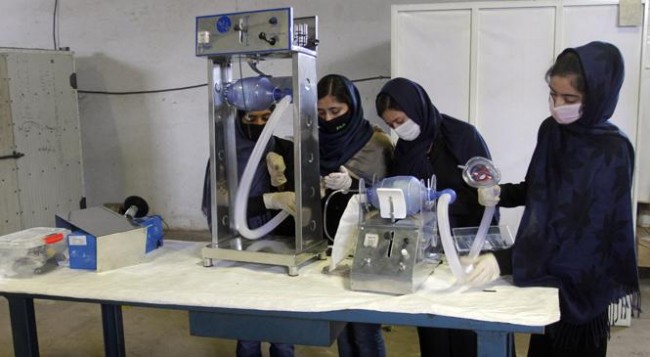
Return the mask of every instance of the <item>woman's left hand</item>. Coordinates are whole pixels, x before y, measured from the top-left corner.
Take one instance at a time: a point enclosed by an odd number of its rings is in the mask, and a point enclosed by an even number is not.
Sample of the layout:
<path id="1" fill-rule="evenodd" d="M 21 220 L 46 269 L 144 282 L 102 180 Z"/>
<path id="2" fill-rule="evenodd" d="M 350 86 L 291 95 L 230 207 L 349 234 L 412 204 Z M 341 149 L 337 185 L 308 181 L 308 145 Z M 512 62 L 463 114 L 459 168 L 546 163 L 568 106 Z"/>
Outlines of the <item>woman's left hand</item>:
<path id="1" fill-rule="evenodd" d="M 344 166 L 340 166 L 340 171 L 338 172 L 331 173 L 325 176 L 323 180 L 326 188 L 333 190 L 342 190 L 346 191 L 350 188 L 352 183 L 352 179 L 348 171 Z"/>

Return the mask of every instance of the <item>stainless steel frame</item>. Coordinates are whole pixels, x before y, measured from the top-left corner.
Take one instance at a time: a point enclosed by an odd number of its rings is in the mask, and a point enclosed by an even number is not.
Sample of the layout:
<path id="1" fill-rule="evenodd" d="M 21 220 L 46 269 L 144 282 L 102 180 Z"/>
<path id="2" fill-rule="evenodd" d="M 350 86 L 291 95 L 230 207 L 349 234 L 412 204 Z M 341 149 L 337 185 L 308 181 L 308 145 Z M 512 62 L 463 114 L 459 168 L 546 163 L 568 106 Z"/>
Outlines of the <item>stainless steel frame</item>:
<path id="1" fill-rule="evenodd" d="M 197 44 L 197 55 L 204 55 L 208 57 L 210 121 L 210 164 L 212 207 L 212 243 L 201 251 L 205 266 L 211 266 L 214 259 L 268 264 L 286 266 L 290 276 L 298 275 L 299 266 L 309 260 L 323 256 L 328 242 L 322 238 L 322 217 L 319 184 L 319 158 L 316 103 L 317 97 L 316 51 L 293 45 L 287 51 L 268 51 L 268 44 L 255 44 L 253 35 L 250 40 L 246 40 L 244 44 L 233 41 L 228 42 L 229 48 L 219 49 L 217 39 L 209 43 L 207 51 Z M 225 85 L 232 81 L 232 65 L 234 61 L 259 56 L 272 60 L 292 60 L 294 168 L 295 193 L 298 212 L 295 218 L 295 237 L 277 236 L 264 237 L 257 240 L 248 240 L 238 233 L 234 220 L 234 209 L 235 195 L 238 186 L 236 145 L 234 141 L 236 110 L 224 101 L 222 91 Z M 215 26 L 206 26 L 205 21 L 218 21 L 226 15 L 215 15 L 197 19 L 197 31 L 206 32 Z M 271 14 L 280 17 L 280 23 L 286 22 L 281 16 L 288 13 L 288 21 L 292 22 L 292 10 L 277 9 Z M 258 19 L 260 14 L 245 13 L 246 19 Z M 224 34 L 208 34 L 202 36 L 213 39 Z M 228 18 L 235 22 L 238 14 L 227 14 Z M 315 26 L 315 20 L 309 26 Z M 287 43 L 281 39 L 278 43 Z M 231 46 L 240 47 L 233 50 Z"/>

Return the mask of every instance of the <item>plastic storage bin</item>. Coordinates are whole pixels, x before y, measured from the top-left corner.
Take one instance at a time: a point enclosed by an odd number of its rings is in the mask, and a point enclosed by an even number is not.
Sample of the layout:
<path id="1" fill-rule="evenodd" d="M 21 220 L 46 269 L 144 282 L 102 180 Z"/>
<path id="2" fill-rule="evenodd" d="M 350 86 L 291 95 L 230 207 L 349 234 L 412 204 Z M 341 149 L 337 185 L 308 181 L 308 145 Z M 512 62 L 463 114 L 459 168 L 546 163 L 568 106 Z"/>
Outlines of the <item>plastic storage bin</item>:
<path id="1" fill-rule="evenodd" d="M 66 237 L 70 231 L 66 229 L 60 228 L 36 227 L 13 233 L 0 237 L 0 277 L 19 278 L 27 278 L 31 277 L 35 274 L 41 274 L 52 270 L 58 266 L 58 262 L 66 260 Z"/>

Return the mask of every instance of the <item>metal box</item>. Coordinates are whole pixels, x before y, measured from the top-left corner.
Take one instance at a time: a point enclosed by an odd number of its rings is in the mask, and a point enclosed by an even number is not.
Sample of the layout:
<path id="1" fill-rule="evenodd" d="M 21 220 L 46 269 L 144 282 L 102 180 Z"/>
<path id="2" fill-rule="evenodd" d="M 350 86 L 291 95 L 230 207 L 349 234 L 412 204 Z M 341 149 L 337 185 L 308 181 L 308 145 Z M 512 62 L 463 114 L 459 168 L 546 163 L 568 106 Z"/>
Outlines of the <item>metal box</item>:
<path id="1" fill-rule="evenodd" d="M 350 286 L 352 290 L 378 292 L 392 294 L 407 294 L 415 292 L 433 271 L 438 262 L 425 259 L 423 243 L 423 236 L 431 227 L 422 227 L 422 223 L 410 217 L 392 224 L 388 224 L 387 220 L 376 217 L 366 221 L 361 225 L 352 267 L 350 275 Z"/>
<path id="2" fill-rule="evenodd" d="M 0 48 L 0 235 L 38 226 L 53 227 L 56 213 L 78 209 L 83 195 L 81 144 L 77 94 L 74 84 L 74 61 L 72 52 Z"/>
<path id="3" fill-rule="evenodd" d="M 70 230 L 67 240 L 70 258 L 70 267 L 74 269 L 86 269 L 100 271 L 104 271 L 141 263 L 145 257 L 147 233 L 147 228 L 131 222 L 125 217 L 104 207 L 97 206 L 56 215 L 56 226 Z"/>

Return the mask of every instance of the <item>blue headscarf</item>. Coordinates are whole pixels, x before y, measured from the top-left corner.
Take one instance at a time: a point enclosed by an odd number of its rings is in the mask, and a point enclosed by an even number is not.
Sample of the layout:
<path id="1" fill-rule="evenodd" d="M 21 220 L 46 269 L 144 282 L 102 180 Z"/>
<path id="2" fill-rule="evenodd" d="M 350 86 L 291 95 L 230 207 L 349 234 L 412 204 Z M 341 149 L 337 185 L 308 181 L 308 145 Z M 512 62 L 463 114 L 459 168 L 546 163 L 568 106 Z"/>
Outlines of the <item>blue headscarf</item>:
<path id="1" fill-rule="evenodd" d="M 609 304 L 629 294 L 637 296 L 639 289 L 634 244 L 631 191 L 634 159 L 633 148 L 626 136 L 608 120 L 614 112 L 624 76 L 623 58 L 615 45 L 599 42 L 592 42 L 584 46 L 565 50 L 558 58 L 571 51 L 579 57 L 586 86 L 582 117 L 569 125 L 560 125 L 552 118 L 547 118 L 540 127 L 536 147 L 526 175 L 527 192 L 525 208 L 513 250 L 513 276 L 515 284 L 522 286 L 554 286 L 560 289 L 561 321 L 573 325 L 593 324 L 607 309 Z M 594 332 L 602 336 L 606 331 L 596 326 Z"/>
<path id="2" fill-rule="evenodd" d="M 238 179 L 241 179 L 244 170 L 256 143 L 247 133 L 246 124 L 242 124 L 243 111 L 238 111 L 235 120 L 235 134 L 237 153 L 237 169 Z M 274 146 L 275 141 L 275 137 L 272 136 L 258 165 L 252 181 L 249 197 L 259 197 L 270 191 L 271 184 L 270 177 L 266 169 L 265 158 L 270 148 Z M 210 230 L 212 230 L 211 213 L 211 189 L 210 162 L 208 160 L 204 177 L 204 182 L 202 200 L 202 210 L 207 219 Z M 249 227 L 254 228 L 260 227 L 269 220 L 273 216 L 269 211 L 255 216 L 249 216 L 248 221 Z"/>
<path id="3" fill-rule="evenodd" d="M 447 115 L 440 113 L 432 103 L 427 93 L 419 84 L 404 78 L 394 78 L 386 83 L 379 92 L 390 96 L 406 115 L 420 126 L 420 135 L 413 141 L 398 140 L 395 148 L 393 169 L 390 175 L 413 175 L 421 179 L 430 178 L 434 173 L 429 156 L 429 152 L 435 140 L 441 137 L 458 163 L 464 165 L 470 158 L 478 155 L 490 158 L 489 150 L 483 139 L 473 126 Z"/>
<path id="4" fill-rule="evenodd" d="M 349 160 L 368 143 L 372 136 L 374 131 L 371 125 L 364 117 L 360 94 L 357 88 L 350 80 L 343 76 L 339 75 L 329 75 L 322 78 L 321 82 L 332 78 L 342 81 L 347 89 L 347 97 L 351 99 L 351 103 L 347 103 L 349 107 L 349 112 L 343 115 L 349 115 L 348 123 L 344 129 L 336 132 L 330 132 L 324 129 L 322 123 L 325 121 L 319 117 L 319 133 L 320 171 L 323 176 L 333 172 L 338 172 L 340 166 L 344 164 Z M 322 93 L 319 93 L 319 98 L 323 97 Z"/>
<path id="5" fill-rule="evenodd" d="M 237 169 L 238 179 L 241 180 L 246 165 L 257 142 L 257 138 L 251 138 L 247 131 L 247 126 L 256 126 L 259 131 L 264 127 L 263 125 L 245 124 L 241 121 L 245 113 L 239 110 L 235 122 L 236 129 L 235 133 L 237 153 Z M 271 183 L 269 174 L 266 168 L 266 164 L 265 159 L 267 154 L 274 143 L 274 138 L 272 135 L 260 159 L 251 184 L 251 188 L 249 193 L 249 197 L 258 197 L 270 191 Z"/>

